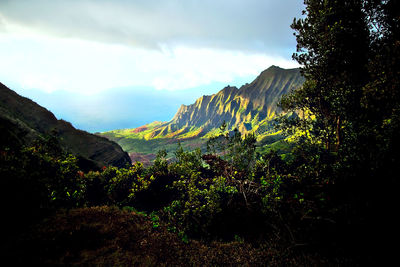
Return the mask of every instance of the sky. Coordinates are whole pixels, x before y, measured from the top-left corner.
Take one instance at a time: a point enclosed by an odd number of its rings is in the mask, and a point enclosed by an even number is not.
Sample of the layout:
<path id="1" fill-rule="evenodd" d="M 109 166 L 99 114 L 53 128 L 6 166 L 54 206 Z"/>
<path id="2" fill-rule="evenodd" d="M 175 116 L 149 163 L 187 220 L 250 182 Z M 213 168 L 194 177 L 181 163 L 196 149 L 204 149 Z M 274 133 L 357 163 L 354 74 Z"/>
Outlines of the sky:
<path id="1" fill-rule="evenodd" d="M 303 5 L 301 0 L 109 0 L 0 0 L 0 82 L 22 95 L 31 99 L 53 112 L 58 118 L 70 121 L 75 127 L 91 132 L 97 132 L 125 128 L 134 128 L 153 121 L 170 121 L 181 104 L 191 104 L 200 96 L 216 93 L 227 85 L 238 87 L 255 79 L 259 73 L 273 64 L 287 69 L 299 66 L 290 58 L 297 45 L 290 26 L 294 17 L 300 18 Z"/>

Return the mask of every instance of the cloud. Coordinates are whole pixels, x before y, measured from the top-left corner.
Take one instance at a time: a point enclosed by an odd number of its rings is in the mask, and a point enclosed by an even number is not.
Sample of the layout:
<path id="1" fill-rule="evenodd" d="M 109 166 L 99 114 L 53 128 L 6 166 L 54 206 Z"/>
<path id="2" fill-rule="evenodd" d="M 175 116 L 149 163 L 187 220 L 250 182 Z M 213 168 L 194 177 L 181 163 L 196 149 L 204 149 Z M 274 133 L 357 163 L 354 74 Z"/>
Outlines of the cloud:
<path id="1" fill-rule="evenodd" d="M 263 0 L 204 0 L 200 1 L 188 0 L 168 0 L 164 1 L 150 0 L 138 0 L 134 1 L 120 0 L 109 1 L 101 0 L 34 0 L 20 0 L 18 1 L 1 1 L 0 6 L 0 14 L 2 18 L 4 29 L 4 21 L 8 24 L 28 28 L 32 31 L 43 33 L 54 36 L 74 38 L 121 44 L 137 47 L 158 49 L 162 46 L 175 46 L 181 44 L 188 46 L 238 50 L 265 51 L 282 55 L 294 47 L 295 41 L 289 26 L 295 16 L 301 16 L 302 2 L 295 0 L 267 1 Z"/>
<path id="2" fill-rule="evenodd" d="M 288 68 L 296 67 L 296 63 L 285 58 L 257 53 L 246 53 L 235 50 L 225 50 L 206 48 L 200 49 L 180 46 L 169 49 L 155 50 L 138 49 L 125 46 L 70 39 L 49 38 L 41 36 L 10 35 L 0 33 L 0 57 L 2 61 L 0 68 L 0 79 L 5 82 L 9 80 L 19 83 L 19 87 L 38 89 L 48 92 L 60 90 L 90 95 L 112 88 L 128 86 L 150 86 L 157 89 L 176 90 L 191 88 L 215 82 L 221 82 L 228 83 L 236 78 L 245 77 L 254 77 L 266 68 L 273 64 Z"/>

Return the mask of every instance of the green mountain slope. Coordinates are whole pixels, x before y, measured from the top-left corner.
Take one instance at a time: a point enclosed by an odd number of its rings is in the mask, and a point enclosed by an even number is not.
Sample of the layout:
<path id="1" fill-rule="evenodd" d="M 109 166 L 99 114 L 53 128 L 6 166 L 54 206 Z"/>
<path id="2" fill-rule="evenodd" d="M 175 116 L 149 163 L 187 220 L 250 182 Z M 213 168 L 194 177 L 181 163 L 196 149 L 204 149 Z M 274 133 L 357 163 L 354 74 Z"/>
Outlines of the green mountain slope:
<path id="1" fill-rule="evenodd" d="M 182 105 L 173 119 L 166 126 L 173 131 L 184 128 L 196 127 L 203 129 L 202 135 L 213 129 L 221 125 L 224 120 L 228 124 L 229 129 L 237 128 L 243 133 L 255 130 L 261 121 L 272 118 L 279 110 L 276 104 L 284 93 L 285 94 L 301 85 L 303 81 L 298 69 L 285 70 L 275 66 L 272 66 L 260 74 L 252 83 L 244 85 L 239 90 L 235 87 L 226 87 L 215 95 L 201 97 L 193 104 L 188 106 Z"/>
<path id="2" fill-rule="evenodd" d="M 131 158 L 135 160 L 138 153 L 147 154 L 154 154 L 159 148 L 165 148 L 170 151 L 176 149 L 176 144 L 179 140 L 184 147 L 190 148 L 201 147 L 207 138 L 217 132 L 220 125 L 225 121 L 230 131 L 236 128 L 243 134 L 256 132 L 259 137 L 259 141 L 263 144 L 269 143 L 265 138 L 277 141 L 276 133 L 272 131 L 271 122 L 276 114 L 281 112 L 277 105 L 281 96 L 301 86 L 304 80 L 300 73 L 299 69 L 284 69 L 272 66 L 260 74 L 254 81 L 239 88 L 227 86 L 216 94 L 199 97 L 194 104 L 181 106 L 171 121 L 167 122 L 155 122 L 133 129 L 116 130 L 99 134 L 119 143 L 126 151 L 130 152 Z"/>
<path id="3" fill-rule="evenodd" d="M 85 160 L 93 163 L 99 167 L 108 165 L 123 166 L 131 162 L 127 153 L 123 151 L 119 145 L 105 138 L 88 133 L 74 128 L 70 123 L 63 120 L 59 120 L 49 111 L 27 98 L 21 96 L 0 83 L 0 129 L 2 142 L 12 141 L 21 144 L 28 144 L 44 135 L 56 135 L 62 146 L 65 150 Z"/>

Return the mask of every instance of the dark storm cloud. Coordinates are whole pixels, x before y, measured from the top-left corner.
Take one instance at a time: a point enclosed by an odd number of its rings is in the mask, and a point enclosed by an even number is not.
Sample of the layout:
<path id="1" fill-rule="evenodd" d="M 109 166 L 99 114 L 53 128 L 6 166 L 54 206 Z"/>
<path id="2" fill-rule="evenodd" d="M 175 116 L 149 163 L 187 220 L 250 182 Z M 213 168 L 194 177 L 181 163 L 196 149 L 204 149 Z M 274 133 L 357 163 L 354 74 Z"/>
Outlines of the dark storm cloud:
<path id="1" fill-rule="evenodd" d="M 21 26 L 31 31 L 39 32 L 54 36 L 67 37 L 104 42 L 111 42 L 145 48 L 156 48 L 180 45 L 226 49 L 233 49 L 255 51 L 261 51 L 269 53 L 286 54 L 294 49 L 295 41 L 289 26 L 295 16 L 301 16 L 302 1 L 296 0 L 200 0 L 196 1 L 192 0 L 138 0 L 134 1 L 122 0 L 107 1 L 103 0 L 85 0 L 81 1 L 71 0 L 29 0 L 7 1 L 2 0 L 0 4 L 0 26 L 2 31 L 11 29 L 10 25 L 16 25 Z"/>

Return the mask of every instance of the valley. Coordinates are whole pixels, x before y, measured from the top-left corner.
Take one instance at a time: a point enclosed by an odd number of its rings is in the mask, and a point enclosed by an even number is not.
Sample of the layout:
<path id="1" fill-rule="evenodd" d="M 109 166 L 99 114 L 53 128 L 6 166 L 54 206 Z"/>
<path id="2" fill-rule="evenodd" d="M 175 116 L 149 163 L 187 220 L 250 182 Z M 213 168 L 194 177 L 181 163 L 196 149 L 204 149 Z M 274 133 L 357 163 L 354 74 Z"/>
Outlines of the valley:
<path id="1" fill-rule="evenodd" d="M 169 159 L 174 156 L 172 152 L 176 150 L 178 141 L 186 151 L 199 148 L 204 152 L 206 148 L 206 141 L 219 133 L 219 127 L 225 122 L 227 126 L 227 130 L 231 132 L 236 128 L 243 135 L 253 133 L 257 136 L 258 151 L 265 151 L 269 149 L 285 151 L 285 146 L 281 141 L 285 138 L 273 126 L 277 115 L 281 114 L 281 110 L 278 106 L 280 99 L 283 95 L 295 90 L 301 86 L 304 80 L 300 73 L 299 69 L 285 69 L 275 66 L 271 66 L 260 74 L 255 80 L 239 88 L 227 86 L 213 95 L 205 95 L 197 99 L 194 104 L 181 106 L 170 122 L 153 122 L 137 128 L 116 130 L 97 134 L 118 143 L 130 156 L 132 161 L 139 161 L 150 164 L 158 150 L 163 149 L 167 150 Z"/>

